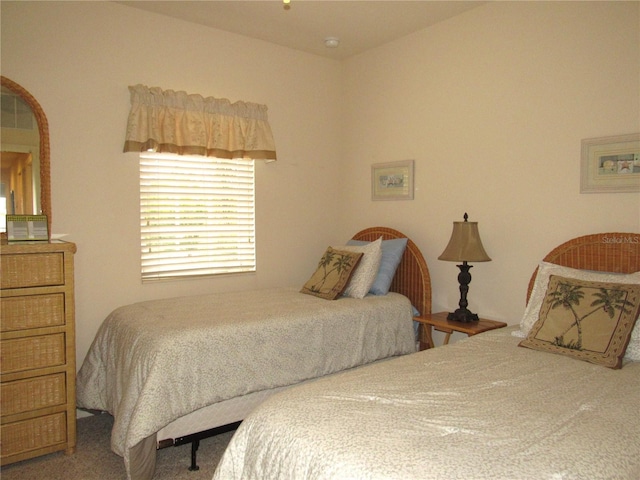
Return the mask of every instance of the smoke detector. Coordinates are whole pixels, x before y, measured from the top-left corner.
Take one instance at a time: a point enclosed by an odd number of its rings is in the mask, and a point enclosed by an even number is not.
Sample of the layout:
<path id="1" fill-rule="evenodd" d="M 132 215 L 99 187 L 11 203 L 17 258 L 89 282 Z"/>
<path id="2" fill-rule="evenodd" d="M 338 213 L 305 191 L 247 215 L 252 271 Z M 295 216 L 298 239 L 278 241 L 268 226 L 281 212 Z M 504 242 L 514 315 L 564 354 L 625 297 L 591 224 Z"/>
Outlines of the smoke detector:
<path id="1" fill-rule="evenodd" d="M 339 46 L 340 40 L 336 37 L 327 37 L 324 39 L 325 45 L 328 48 L 335 48 Z"/>

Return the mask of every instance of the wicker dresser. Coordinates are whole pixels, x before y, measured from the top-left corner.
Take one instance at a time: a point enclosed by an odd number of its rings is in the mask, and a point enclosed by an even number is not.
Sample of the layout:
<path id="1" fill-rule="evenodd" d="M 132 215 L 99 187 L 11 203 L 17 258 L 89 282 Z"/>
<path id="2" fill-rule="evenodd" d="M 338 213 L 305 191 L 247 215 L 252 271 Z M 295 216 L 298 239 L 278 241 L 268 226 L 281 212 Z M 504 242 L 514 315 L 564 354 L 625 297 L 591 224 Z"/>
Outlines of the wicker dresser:
<path id="1" fill-rule="evenodd" d="M 69 454 L 74 452 L 76 443 L 74 285 L 74 254 L 77 248 L 72 242 L 33 243 L 0 245 L 1 320 L 0 349 L 1 383 L 0 387 L 1 441 L 1 465 L 7 464 L 61 450 Z"/>

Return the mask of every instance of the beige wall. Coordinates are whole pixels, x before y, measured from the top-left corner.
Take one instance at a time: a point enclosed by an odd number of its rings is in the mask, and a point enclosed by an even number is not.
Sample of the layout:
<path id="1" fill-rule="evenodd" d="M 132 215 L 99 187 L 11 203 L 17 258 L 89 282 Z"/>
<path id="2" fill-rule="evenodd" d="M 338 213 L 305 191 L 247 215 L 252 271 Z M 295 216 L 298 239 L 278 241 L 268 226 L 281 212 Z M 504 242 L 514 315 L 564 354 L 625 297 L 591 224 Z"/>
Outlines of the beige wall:
<path id="1" fill-rule="evenodd" d="M 81 362 L 103 318 L 118 305 L 144 299 L 278 285 L 298 285 L 306 280 L 326 244 L 339 242 L 361 228 L 377 224 L 398 228 L 413 238 L 424 253 L 432 273 L 435 309 L 452 309 L 458 301 L 455 264 L 436 260 L 448 240 L 452 223 L 466 211 L 478 222 L 485 246 L 494 261 L 474 266 L 469 308 L 488 317 L 515 323 L 522 313 L 526 283 L 539 258 L 558 243 L 576 235 L 606 230 L 640 231 L 640 194 L 579 194 L 580 139 L 640 131 L 639 79 L 640 75 L 639 3 L 496 2 L 341 63 L 239 36 L 143 12 L 117 4 L 97 2 L 1 2 L 2 74 L 20 83 L 38 99 L 48 116 L 51 133 L 54 231 L 79 244 L 76 262 L 78 358 Z M 135 83 L 268 104 L 280 161 L 257 167 L 258 272 L 253 275 L 141 285 L 139 277 L 137 156 L 121 153 L 129 100 L 127 86 Z M 370 198 L 370 164 L 405 159 L 416 161 L 416 193 L 414 202 L 372 202 Z"/>
<path id="2" fill-rule="evenodd" d="M 105 315 L 121 304 L 152 298 L 305 283 L 327 243 L 342 241 L 333 225 L 335 214 L 342 207 L 335 173 L 341 169 L 339 154 L 340 82 L 341 66 L 336 60 L 329 60 L 239 36 L 178 21 L 109 2 L 2 2 L 2 74 L 21 84 L 37 98 L 48 116 L 51 138 L 53 232 L 70 234 L 67 239 L 77 243 L 76 268 L 77 355 L 80 365 Z M 128 85 L 141 84 L 212 96 L 267 104 L 278 151 L 279 162 L 257 165 L 256 173 L 258 264 L 257 273 L 201 280 L 140 284 L 138 163 L 136 154 L 122 154 L 129 103 Z"/>
<path id="3" fill-rule="evenodd" d="M 577 235 L 607 231 L 640 231 L 640 194 L 580 194 L 580 139 L 640 132 L 640 2 L 494 2 L 345 62 L 344 88 L 349 107 L 343 114 L 345 126 L 343 155 L 351 183 L 344 201 L 346 215 L 343 231 L 375 223 L 393 225 L 411 236 L 424 253 L 433 278 L 434 311 L 456 308 L 459 297 L 456 265 L 436 259 L 446 246 L 454 220 L 461 221 L 465 210 L 479 225 L 482 241 L 493 262 L 473 265 L 468 308 L 490 318 L 517 323 L 523 311 L 527 283 L 539 260 L 556 245 Z M 370 167 L 371 163 L 415 159 L 415 201 L 370 202 Z"/>

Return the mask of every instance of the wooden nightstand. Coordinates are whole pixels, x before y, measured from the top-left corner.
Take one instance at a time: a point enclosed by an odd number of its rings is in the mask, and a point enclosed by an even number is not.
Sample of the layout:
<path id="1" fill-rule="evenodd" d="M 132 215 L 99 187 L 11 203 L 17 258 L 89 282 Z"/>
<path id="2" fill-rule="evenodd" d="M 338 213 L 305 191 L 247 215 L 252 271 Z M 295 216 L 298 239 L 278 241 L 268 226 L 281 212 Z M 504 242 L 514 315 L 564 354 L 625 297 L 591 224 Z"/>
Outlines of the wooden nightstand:
<path id="1" fill-rule="evenodd" d="M 481 319 L 477 322 L 472 322 L 466 323 L 447 320 L 448 312 L 441 312 L 437 313 L 414 317 L 414 320 L 423 324 L 425 335 L 426 343 L 420 341 L 420 350 L 428 349 L 434 347 L 432 335 L 432 328 L 446 333 L 446 336 L 443 344 L 448 344 L 451 335 L 454 331 L 466 334 L 470 336 L 491 330 L 508 326 L 503 322 Z"/>

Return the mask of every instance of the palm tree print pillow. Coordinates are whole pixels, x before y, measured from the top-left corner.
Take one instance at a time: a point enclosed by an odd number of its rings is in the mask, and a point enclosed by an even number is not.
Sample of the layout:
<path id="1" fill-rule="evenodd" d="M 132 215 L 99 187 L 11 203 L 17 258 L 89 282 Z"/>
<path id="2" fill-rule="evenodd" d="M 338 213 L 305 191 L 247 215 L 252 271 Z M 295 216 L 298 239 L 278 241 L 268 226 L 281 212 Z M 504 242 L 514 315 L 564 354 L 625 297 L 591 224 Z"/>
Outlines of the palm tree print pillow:
<path id="1" fill-rule="evenodd" d="M 520 346 L 564 355 L 612 368 L 621 368 L 623 357 L 640 310 L 640 284 L 623 284 L 587 281 L 551 275 L 538 320 L 531 329 L 526 339 L 521 342 Z"/>
<path id="2" fill-rule="evenodd" d="M 316 270 L 305 284 L 300 291 L 303 293 L 312 295 L 329 300 L 334 300 L 342 294 L 362 257 L 364 253 L 337 250 L 329 246 L 319 262 Z"/>

